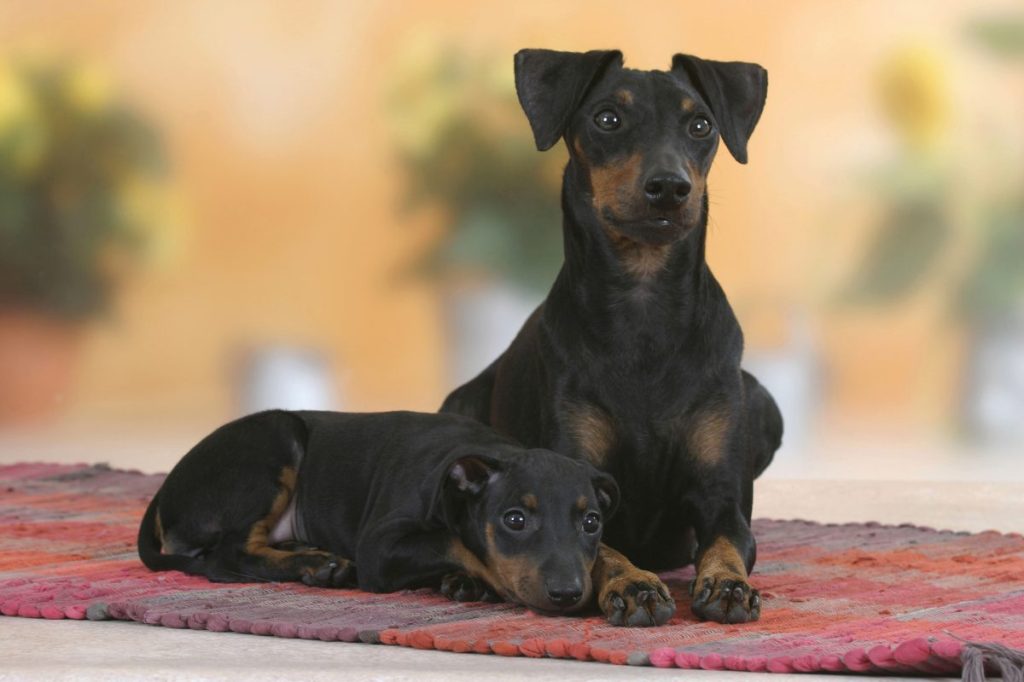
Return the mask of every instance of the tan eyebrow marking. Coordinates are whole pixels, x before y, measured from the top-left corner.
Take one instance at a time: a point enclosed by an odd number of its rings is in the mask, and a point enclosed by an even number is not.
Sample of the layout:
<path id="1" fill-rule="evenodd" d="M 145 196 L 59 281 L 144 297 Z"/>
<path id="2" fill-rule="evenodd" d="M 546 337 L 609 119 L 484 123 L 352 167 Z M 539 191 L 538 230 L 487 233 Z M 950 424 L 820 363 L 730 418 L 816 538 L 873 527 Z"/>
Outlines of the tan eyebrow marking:
<path id="1" fill-rule="evenodd" d="M 625 89 L 620 89 L 615 93 L 615 97 L 622 103 L 627 105 L 631 105 L 634 101 L 634 97 L 633 93 L 629 90 Z"/>
<path id="2" fill-rule="evenodd" d="M 684 97 L 681 103 L 681 107 L 682 111 L 688 113 L 694 110 L 696 106 L 696 102 L 692 99 L 688 97 Z"/>
<path id="3" fill-rule="evenodd" d="M 526 508 L 532 511 L 536 511 L 538 508 L 538 501 L 537 497 L 533 494 L 528 493 L 523 496 L 521 501 Z"/>
<path id="4" fill-rule="evenodd" d="M 581 511 L 585 511 L 588 506 L 588 499 L 586 495 L 582 495 L 577 499 L 576 504 L 577 508 Z"/>

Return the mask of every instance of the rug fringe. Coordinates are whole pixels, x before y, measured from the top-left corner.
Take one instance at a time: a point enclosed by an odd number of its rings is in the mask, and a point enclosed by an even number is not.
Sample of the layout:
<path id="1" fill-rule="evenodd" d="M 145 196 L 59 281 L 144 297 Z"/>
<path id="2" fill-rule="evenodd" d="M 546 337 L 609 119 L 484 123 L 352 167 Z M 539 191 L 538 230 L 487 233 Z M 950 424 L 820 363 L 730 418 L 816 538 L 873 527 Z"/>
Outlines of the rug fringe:
<path id="1" fill-rule="evenodd" d="M 986 682 L 986 669 L 1000 672 L 1003 682 L 1024 682 L 1024 651 L 1012 649 L 999 644 L 970 642 L 965 645 L 961 654 L 962 668 L 962 682 Z"/>

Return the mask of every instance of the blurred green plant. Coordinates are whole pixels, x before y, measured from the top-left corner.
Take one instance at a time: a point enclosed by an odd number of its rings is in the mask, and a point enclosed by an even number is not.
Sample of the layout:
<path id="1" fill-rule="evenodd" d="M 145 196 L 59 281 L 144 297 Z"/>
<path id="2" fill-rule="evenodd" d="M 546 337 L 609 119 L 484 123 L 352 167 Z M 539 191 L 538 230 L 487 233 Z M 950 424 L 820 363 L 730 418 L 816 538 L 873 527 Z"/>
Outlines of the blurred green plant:
<path id="1" fill-rule="evenodd" d="M 413 41 L 397 62 L 386 96 L 387 112 L 407 181 L 403 207 L 410 211 L 426 206 L 441 207 L 447 218 L 444 232 L 411 266 L 417 276 L 443 279 L 467 274 L 493 277 L 530 292 L 545 292 L 561 265 L 560 184 L 564 155 L 538 153 L 516 99 L 511 63 L 468 55 L 432 41 Z"/>
<path id="2" fill-rule="evenodd" d="M 0 308 L 33 310 L 60 318 L 79 320 L 106 310 L 116 282 L 149 244 L 149 236 L 164 218 L 166 165 L 161 142 L 153 129 L 134 112 L 115 100 L 108 76 L 95 66 L 62 59 L 36 57 L 0 61 Z"/>
<path id="3" fill-rule="evenodd" d="M 954 195 L 953 160 L 942 148 L 949 108 L 945 69 L 936 52 L 914 45 L 894 52 L 882 65 L 878 80 L 880 105 L 901 144 L 898 154 L 871 177 L 870 188 L 875 195 L 882 197 L 882 211 L 877 229 L 852 280 L 841 291 L 842 302 L 880 305 L 900 301 L 917 290 L 931 276 L 940 258 L 951 248 L 955 235 L 952 199 Z M 973 325 L 983 325 L 1020 308 L 1024 300 L 1024 188 L 1011 185 L 1007 187 L 993 187 L 989 196 L 979 198 L 977 229 L 978 250 L 966 272 L 940 283 L 950 290 L 951 313 Z M 1008 20 L 975 22 L 968 27 L 968 37 L 997 57 L 1015 59 L 1024 53 L 1024 18 L 1016 17 Z"/>
<path id="4" fill-rule="evenodd" d="M 1024 59 L 1024 14 L 1017 15 L 978 19 L 968 24 L 967 31 L 968 37 L 977 45 L 999 57 L 1007 59 Z"/>

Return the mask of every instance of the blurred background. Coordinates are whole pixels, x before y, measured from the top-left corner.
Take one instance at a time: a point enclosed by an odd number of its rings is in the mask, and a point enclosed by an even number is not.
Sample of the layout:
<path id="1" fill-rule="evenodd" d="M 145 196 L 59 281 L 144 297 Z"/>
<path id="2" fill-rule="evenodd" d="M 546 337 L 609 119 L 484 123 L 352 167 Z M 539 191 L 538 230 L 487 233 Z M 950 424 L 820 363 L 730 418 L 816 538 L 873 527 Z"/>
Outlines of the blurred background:
<path id="1" fill-rule="evenodd" d="M 498 355 L 546 291 L 562 259 L 558 189 L 565 150 L 537 153 L 513 92 L 512 54 L 523 46 L 576 50 L 618 47 L 635 68 L 667 68 L 674 52 L 761 63 L 770 73 L 769 99 L 743 167 L 721 151 L 711 176 L 710 262 L 747 332 L 746 364 L 776 395 L 788 423 L 785 446 L 766 477 L 1024 481 L 1024 10 L 1019 2 L 974 1 L 711 3 L 477 2 L 204 2 L 3 0 L 0 4 L 0 462 L 42 459 L 103 462 L 150 471 L 166 470 L 208 430 L 242 413 L 273 406 L 355 410 L 436 409 L 448 391 Z"/>

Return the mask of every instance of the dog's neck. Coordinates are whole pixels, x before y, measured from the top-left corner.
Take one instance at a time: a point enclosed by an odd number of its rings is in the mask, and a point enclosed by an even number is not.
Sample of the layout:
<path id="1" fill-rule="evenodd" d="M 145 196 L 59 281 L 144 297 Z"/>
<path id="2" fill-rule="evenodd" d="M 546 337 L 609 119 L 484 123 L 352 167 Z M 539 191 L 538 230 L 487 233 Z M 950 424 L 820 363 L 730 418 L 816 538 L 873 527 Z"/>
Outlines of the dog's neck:
<path id="1" fill-rule="evenodd" d="M 587 182 L 583 179 L 574 162 L 570 162 L 564 175 L 562 192 L 563 230 L 565 260 L 548 300 L 549 307 L 553 302 L 570 305 L 575 313 L 582 313 L 598 324 L 615 310 L 617 316 L 661 326 L 694 327 L 699 321 L 696 317 L 702 308 L 698 303 L 712 288 L 713 278 L 704 259 L 707 227 L 707 198 L 704 194 L 700 223 L 676 241 L 662 247 L 639 245 L 629 247 L 650 258 L 652 265 L 641 273 L 624 260 L 623 250 L 595 213 Z"/>

